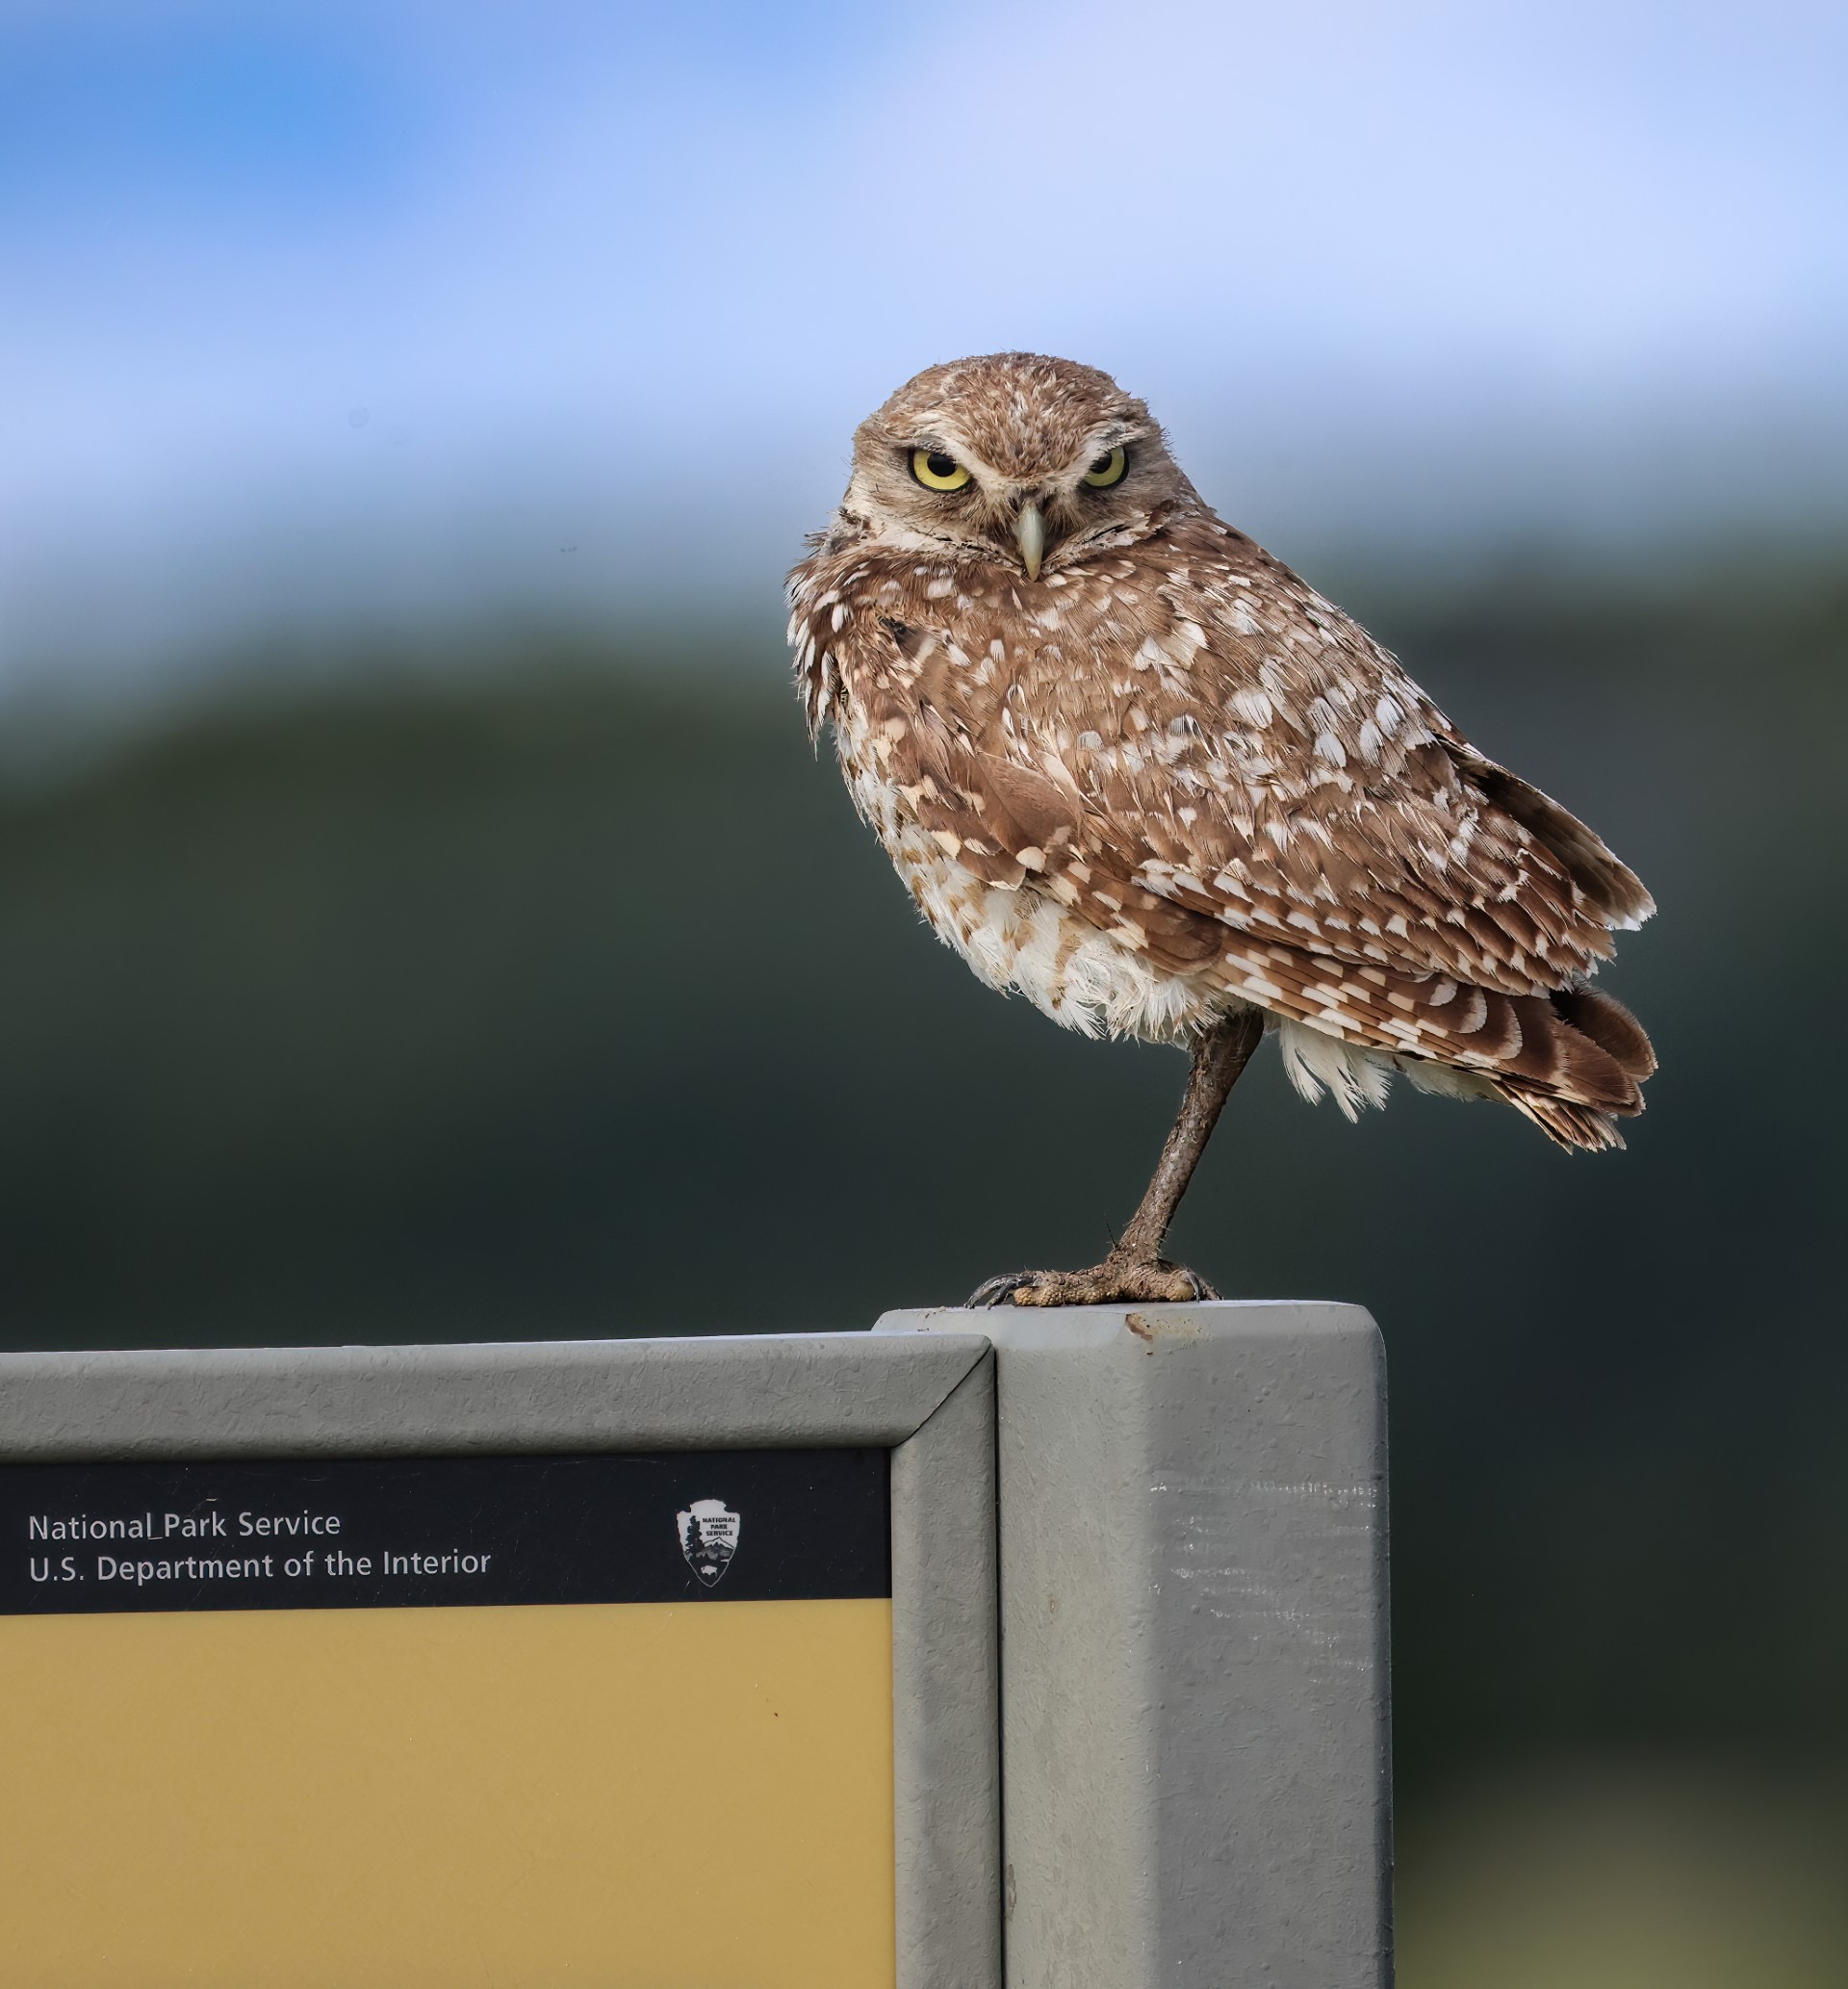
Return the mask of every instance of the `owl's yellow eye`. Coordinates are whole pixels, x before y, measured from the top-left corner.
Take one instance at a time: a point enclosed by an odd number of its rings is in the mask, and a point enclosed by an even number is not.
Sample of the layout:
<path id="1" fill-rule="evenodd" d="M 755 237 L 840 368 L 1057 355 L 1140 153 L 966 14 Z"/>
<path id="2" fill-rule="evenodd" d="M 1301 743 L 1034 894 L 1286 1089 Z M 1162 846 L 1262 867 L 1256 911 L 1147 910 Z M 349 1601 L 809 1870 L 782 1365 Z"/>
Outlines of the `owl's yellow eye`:
<path id="1" fill-rule="evenodd" d="M 1127 458 L 1125 447 L 1118 447 L 1108 454 L 1095 460 L 1085 474 L 1083 479 L 1085 484 L 1093 488 L 1107 488 L 1121 480 L 1126 471 Z"/>
<path id="2" fill-rule="evenodd" d="M 917 481 L 930 489 L 948 492 L 962 489 L 971 481 L 971 473 L 943 451 L 918 449 L 911 452 L 911 471 Z"/>

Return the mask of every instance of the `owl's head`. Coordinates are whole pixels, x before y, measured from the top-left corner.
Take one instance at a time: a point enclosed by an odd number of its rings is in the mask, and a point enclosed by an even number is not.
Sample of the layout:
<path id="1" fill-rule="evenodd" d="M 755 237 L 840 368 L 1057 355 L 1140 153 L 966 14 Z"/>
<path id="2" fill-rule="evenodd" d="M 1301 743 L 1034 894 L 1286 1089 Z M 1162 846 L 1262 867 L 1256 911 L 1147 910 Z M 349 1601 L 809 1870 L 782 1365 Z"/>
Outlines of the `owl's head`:
<path id="1" fill-rule="evenodd" d="M 844 513 L 897 550 L 940 554 L 946 549 L 1024 569 L 1028 578 L 1081 560 L 1087 550 L 1134 537 L 1178 506 L 1198 505 L 1198 498 L 1168 452 L 1164 435 L 1142 401 L 1123 392 L 1101 371 L 1037 354 L 1006 353 L 960 360 L 931 368 L 906 383 L 858 429 Z"/>

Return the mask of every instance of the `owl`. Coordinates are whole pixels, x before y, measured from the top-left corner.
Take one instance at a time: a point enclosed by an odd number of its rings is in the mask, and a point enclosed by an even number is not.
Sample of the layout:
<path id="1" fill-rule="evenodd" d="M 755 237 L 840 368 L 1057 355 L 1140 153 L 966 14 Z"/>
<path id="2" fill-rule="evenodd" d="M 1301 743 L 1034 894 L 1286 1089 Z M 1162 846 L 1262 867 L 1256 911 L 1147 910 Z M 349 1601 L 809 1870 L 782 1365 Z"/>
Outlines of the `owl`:
<path id="1" fill-rule="evenodd" d="M 1066 1028 L 1184 1046 L 1192 1060 L 1181 1106 L 1143 1200 L 1104 1262 L 1083 1271 L 1012 1273 L 985 1284 L 970 1303 L 1054 1305 L 1211 1297 L 1202 1279 L 1162 1255 L 1166 1231 L 1230 1090 L 1266 1032 L 1274 1032 L 1288 1077 L 1310 1102 L 1328 1093 L 1346 1115 L 1384 1101 L 1393 1072 L 1426 1092 L 1505 1101 L 1564 1148 L 1612 1149 L 1656 1062 L 1644 1029 L 1590 977 L 1655 907 L 1639 879 L 1567 810 L 1478 751 L 1365 630 L 1209 507 L 1177 465 L 1146 406 L 1091 367 L 1009 352 L 938 365 L 915 376 L 860 426 L 841 507 L 788 581 L 796 680 L 812 734 L 829 725 L 851 795 L 932 927 L 989 987 L 1018 994 Z"/>

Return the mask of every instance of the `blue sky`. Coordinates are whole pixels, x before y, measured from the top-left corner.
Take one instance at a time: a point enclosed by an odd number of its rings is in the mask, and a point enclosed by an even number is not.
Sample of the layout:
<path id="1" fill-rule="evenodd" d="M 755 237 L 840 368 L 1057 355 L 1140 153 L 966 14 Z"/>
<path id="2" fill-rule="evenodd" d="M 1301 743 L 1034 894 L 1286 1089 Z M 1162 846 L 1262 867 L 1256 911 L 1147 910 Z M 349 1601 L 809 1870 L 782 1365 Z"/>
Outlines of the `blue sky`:
<path id="1" fill-rule="evenodd" d="M 1025 345 L 1092 360 L 1148 396 L 1220 508 L 1300 562 L 1369 559 L 1437 571 L 1524 542 L 1604 558 L 1742 527 L 1770 538 L 1826 541 L 1848 518 L 1847 15 L 1839 7 L 1293 0 L 1293 5 L 509 6 L 2 0 L 0 19 L 0 354 L 11 432 L 0 464 L 0 673 L 152 673 L 240 635 L 533 613 L 654 616 L 677 603 L 766 604 L 798 538 L 837 496 L 852 424 L 916 367 L 962 351 Z"/>

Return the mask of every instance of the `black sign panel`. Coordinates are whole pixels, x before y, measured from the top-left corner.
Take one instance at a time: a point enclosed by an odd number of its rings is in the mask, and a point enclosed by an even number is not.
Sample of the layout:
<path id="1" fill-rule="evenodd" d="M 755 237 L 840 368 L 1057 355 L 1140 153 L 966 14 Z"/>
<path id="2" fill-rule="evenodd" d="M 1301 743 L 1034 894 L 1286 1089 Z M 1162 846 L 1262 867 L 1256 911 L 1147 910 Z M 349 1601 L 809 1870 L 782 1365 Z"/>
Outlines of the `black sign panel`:
<path id="1" fill-rule="evenodd" d="M 861 1597 L 889 1595 L 888 1453 L 882 1448 L 629 1455 L 0 1465 L 0 1614 Z"/>

